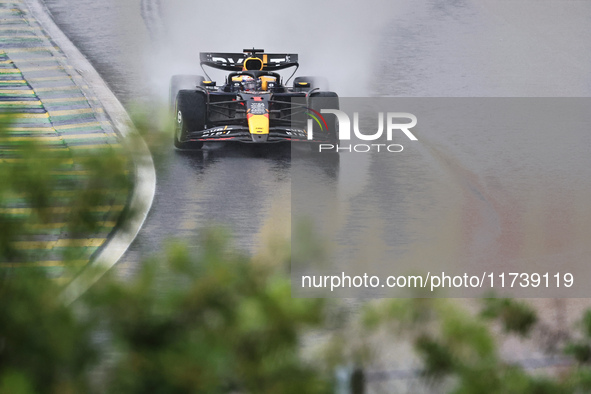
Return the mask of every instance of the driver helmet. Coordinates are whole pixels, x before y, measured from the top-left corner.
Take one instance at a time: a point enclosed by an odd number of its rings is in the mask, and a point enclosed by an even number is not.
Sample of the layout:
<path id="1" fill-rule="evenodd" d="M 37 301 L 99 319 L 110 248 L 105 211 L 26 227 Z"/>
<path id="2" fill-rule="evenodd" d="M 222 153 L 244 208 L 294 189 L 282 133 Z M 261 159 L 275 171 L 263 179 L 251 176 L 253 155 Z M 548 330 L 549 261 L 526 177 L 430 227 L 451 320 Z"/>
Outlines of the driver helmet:
<path id="1" fill-rule="evenodd" d="M 242 77 L 242 86 L 244 91 L 253 91 L 257 90 L 257 80 L 250 76 L 245 75 L 243 76 Z"/>

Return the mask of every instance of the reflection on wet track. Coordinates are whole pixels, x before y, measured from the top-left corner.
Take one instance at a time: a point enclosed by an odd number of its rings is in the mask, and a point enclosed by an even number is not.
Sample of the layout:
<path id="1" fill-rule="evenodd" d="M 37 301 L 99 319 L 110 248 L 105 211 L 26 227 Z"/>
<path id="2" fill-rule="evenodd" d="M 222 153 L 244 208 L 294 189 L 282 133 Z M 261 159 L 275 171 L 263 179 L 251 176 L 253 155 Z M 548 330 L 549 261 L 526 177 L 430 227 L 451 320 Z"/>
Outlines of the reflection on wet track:
<path id="1" fill-rule="evenodd" d="M 271 51 L 299 51 L 305 74 L 325 74 L 334 82 L 333 89 L 344 95 L 437 96 L 441 97 L 500 96 L 588 97 L 591 90 L 591 53 L 588 42 L 581 39 L 591 19 L 591 2 L 545 2 L 545 7 L 535 7 L 531 1 L 516 2 L 479 1 L 369 2 L 367 16 L 354 1 L 348 7 L 314 6 L 318 19 L 331 21 L 329 25 L 310 22 L 304 34 L 294 35 L 292 29 L 306 22 L 285 20 L 285 28 L 251 42 L 247 37 L 215 33 L 217 18 L 198 18 L 204 8 L 211 15 L 225 15 L 233 3 L 198 2 L 175 0 L 160 3 L 160 12 L 157 1 L 101 2 L 82 0 L 73 5 L 64 0 L 46 0 L 59 24 L 96 66 L 117 94 L 128 103 L 151 94 L 164 103 L 169 76 L 176 73 L 199 73 L 197 55 L 200 50 L 234 51 L 255 45 Z M 415 242 L 413 260 L 434 260 L 446 253 L 449 258 L 490 255 L 496 259 L 538 258 L 577 259 L 585 254 L 591 219 L 588 204 L 590 198 L 588 136 L 574 136 L 581 140 L 553 139 L 524 140 L 506 130 L 494 135 L 446 135 L 424 133 L 420 138 L 422 149 L 413 156 L 399 156 L 390 168 L 377 168 L 385 163 L 353 163 L 342 157 L 334 173 L 348 176 L 332 177 L 339 203 L 333 207 L 350 228 L 368 228 L 363 218 L 381 219 L 380 209 L 397 209 L 406 222 L 396 237 L 398 243 Z M 210 146 L 203 152 L 173 152 L 171 143 L 169 158 L 158 169 L 157 195 L 151 215 L 125 260 L 136 261 L 138 252 L 157 250 L 166 236 L 187 235 L 211 221 L 232 226 L 238 246 L 254 252 L 268 234 L 289 234 L 292 178 L 289 148 L 259 150 L 243 146 Z M 351 253 L 367 257 L 371 246 L 372 234 L 366 234 L 367 241 Z M 309 171 L 318 171 L 317 163 L 309 161 Z M 346 26 L 357 25 L 355 36 Z M 269 6 L 270 19 L 278 9 Z M 330 35 L 331 43 L 317 41 Z M 281 15 L 295 12 L 281 8 Z M 505 149 L 510 144 L 520 150 Z"/>
<path id="2" fill-rule="evenodd" d="M 337 163 L 319 163 L 304 156 L 295 163 L 289 147 L 269 146 L 267 150 L 249 146 L 207 146 L 204 152 L 174 152 L 170 142 L 165 160 L 159 162 L 156 200 L 145 226 L 117 269 L 124 274 L 133 269 L 141 254 L 158 250 L 168 236 L 191 237 L 194 231 L 211 222 L 228 224 L 233 230 L 237 246 L 256 253 L 267 240 L 289 237 L 294 168 L 310 173 L 335 199 L 325 214 L 342 218 L 331 231 L 354 230 L 361 234 L 359 242 L 346 251 L 362 262 L 383 246 L 369 229 L 390 228 L 397 252 L 388 258 L 443 263 L 474 257 L 484 264 L 543 258 L 555 261 L 558 269 L 564 261 L 588 265 L 591 229 L 590 134 L 562 138 L 558 128 L 556 135 L 539 138 L 501 130 L 494 134 L 463 133 L 455 134 L 422 133 L 417 151 L 410 148 L 389 161 L 350 160 L 345 153 Z M 536 1 L 500 2 L 496 0 L 357 1 L 337 2 L 296 1 L 285 3 L 263 0 L 257 1 L 272 32 L 254 40 L 241 29 L 219 30 L 219 22 L 226 19 L 245 27 L 253 21 L 243 20 L 243 1 L 143 0 L 77 0 L 45 0 L 59 25 L 89 59 L 125 104 L 155 96 L 157 102 L 166 103 L 170 75 L 198 73 L 198 51 L 235 51 L 254 46 L 275 52 L 284 51 L 300 53 L 300 75 L 326 75 L 341 96 L 453 97 L 589 97 L 591 92 L 591 41 L 585 40 L 591 19 L 591 1 Z M 559 329 L 579 318 L 587 300 L 537 300 L 542 320 Z M 542 358 L 534 349 L 508 342 L 499 352 L 510 360 Z M 392 351 L 397 360 L 389 364 L 411 369 L 405 351 Z M 385 221 L 383 211 L 397 220 L 395 227 Z M 304 9 L 314 10 L 303 18 L 298 15 Z"/>

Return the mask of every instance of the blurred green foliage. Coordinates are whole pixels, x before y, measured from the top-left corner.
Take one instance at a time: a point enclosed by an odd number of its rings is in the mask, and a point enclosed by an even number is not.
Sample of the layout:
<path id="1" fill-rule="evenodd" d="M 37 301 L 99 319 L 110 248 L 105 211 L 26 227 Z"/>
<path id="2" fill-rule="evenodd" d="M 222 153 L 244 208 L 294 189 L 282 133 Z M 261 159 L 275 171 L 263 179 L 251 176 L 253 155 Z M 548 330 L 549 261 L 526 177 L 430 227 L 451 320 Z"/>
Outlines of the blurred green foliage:
<path id="1" fill-rule="evenodd" d="M 130 163 L 120 148 L 104 146 L 99 150 L 79 150 L 77 154 L 63 146 L 46 144 L 36 139 L 11 141 L 10 118 L 5 116 L 0 123 L 0 237 L 0 263 L 32 262 L 47 259 L 47 252 L 40 247 L 33 252 L 19 246 L 20 241 L 43 241 L 57 238 L 46 230 L 60 223 L 58 239 L 76 239 L 91 238 L 101 229 L 105 220 L 118 221 L 119 212 L 102 216 L 98 211 L 103 207 L 124 205 L 132 186 L 129 174 Z M 64 247 L 57 258 L 66 262 L 82 258 L 73 248 Z"/>
<path id="2" fill-rule="evenodd" d="M 205 232 L 197 252 L 182 243 L 171 243 L 164 254 L 144 262 L 137 275 L 127 281 L 108 276 L 71 306 L 67 307 L 59 300 L 59 287 L 53 282 L 37 275 L 16 275 L 0 281 L 0 393 L 76 393 L 99 392 L 143 393 L 219 393 L 238 392 L 261 393 L 330 393 L 332 385 L 332 373 L 319 362 L 305 358 L 301 350 L 302 337 L 309 329 L 323 327 L 326 302 L 320 299 L 292 299 L 289 280 L 282 269 L 257 264 L 245 256 L 231 251 L 228 234 L 220 229 Z"/>
<path id="3" fill-rule="evenodd" d="M 415 298 L 372 302 L 354 311 L 333 300 L 292 298 L 288 271 L 290 256 L 288 244 L 282 244 L 273 264 L 238 252 L 230 246 L 230 232 L 216 227 L 202 232 L 194 246 L 172 240 L 165 251 L 141 263 L 133 276 L 122 279 L 108 273 L 93 288 L 69 306 L 60 300 L 61 285 L 37 271 L 0 267 L 0 394 L 66 393 L 333 393 L 338 385 L 334 378 L 335 367 L 351 366 L 351 393 L 363 393 L 367 380 L 363 371 L 374 366 L 374 355 L 389 348 L 390 339 L 412 344 L 413 356 L 422 364 L 421 375 L 425 386 L 452 393 L 581 393 L 591 391 L 591 310 L 582 317 L 576 334 L 562 346 L 573 362 L 563 374 L 555 376 L 537 374 L 504 360 L 498 352 L 500 335 L 530 338 L 540 324 L 536 312 L 524 302 L 495 298 L 483 299 L 481 313 L 468 312 L 452 300 Z M 74 158 L 66 151 L 47 150 L 34 141 L 19 144 L 17 160 L 3 161 L 0 167 L 0 209 L 16 198 L 31 210 L 25 215 L 0 215 L 0 259 L 13 262 L 25 258 L 16 243 L 35 237 L 37 227 L 57 220 L 50 208 L 58 195 L 69 209 L 63 218 L 70 236 L 89 236 L 100 226 L 93 212 L 97 206 L 112 204 L 119 197 L 108 191 L 130 189 L 129 164 L 120 151 L 109 149 Z M 309 247 L 293 255 L 300 259 L 324 259 L 327 253 L 305 228 L 305 222 L 298 231 Z M 55 175 L 67 163 L 86 174 L 85 182 L 74 184 Z M 320 337 L 321 346 L 313 351 L 303 346 L 309 336 Z M 144 130 L 144 136 L 162 146 L 161 134 Z M 155 150 L 158 160 L 165 160 L 161 150 Z M 152 126 L 139 123 L 143 130 Z"/>
<path id="4" fill-rule="evenodd" d="M 259 263 L 231 250 L 228 232 L 212 230 L 203 234 L 196 252 L 184 244 L 172 242 L 164 254 L 144 262 L 136 275 L 123 281 L 108 275 L 81 299 L 67 307 L 60 298 L 61 286 L 38 270 L 30 270 L 17 265 L 29 257 L 18 246 L 19 242 L 35 239 L 39 226 L 65 221 L 67 238 L 90 237 L 101 225 L 94 214 L 96 207 L 112 204 L 130 188 L 127 159 L 123 152 L 111 148 L 74 157 L 67 149 L 50 149 L 35 139 L 11 145 L 10 160 L 3 160 L 0 170 L 0 259 L 11 264 L 0 268 L 0 394 L 117 392 L 126 393 L 225 393 L 229 392 L 284 393 L 329 393 L 332 386 L 332 372 L 313 361 L 304 359 L 300 346 L 306 329 L 323 326 L 325 302 L 321 300 L 297 300 L 291 298 L 290 282 L 285 272 L 289 260 L 274 266 Z M 72 180 L 58 176 L 63 169 L 83 172 L 85 178 Z M 0 126 L 0 140 L 10 141 L 6 122 Z M 10 213 L 16 198 L 19 207 L 27 208 L 21 216 Z M 159 134 L 144 133 L 144 137 L 160 142 Z M 56 196 L 62 199 L 59 212 L 54 209 Z M 61 258 L 65 260 L 75 257 L 64 253 Z"/>
<path id="5" fill-rule="evenodd" d="M 522 302 L 518 302 L 514 300 L 503 298 L 485 298 L 483 301 L 483 309 L 480 314 L 486 318 L 499 320 L 502 324 L 505 332 L 517 334 L 521 336 L 527 336 L 538 320 L 536 313 L 530 306 Z"/>
<path id="6" fill-rule="evenodd" d="M 328 393 L 331 386 L 329 370 L 323 369 L 319 363 L 304 361 L 299 347 L 306 329 L 323 326 L 325 301 L 317 299 L 292 299 L 289 280 L 282 270 L 256 264 L 247 257 L 231 251 L 228 234 L 220 229 L 204 232 L 199 250 L 192 252 L 186 244 L 172 243 L 162 258 L 154 258 L 145 262 L 139 274 L 131 282 L 103 281 L 85 297 L 102 319 L 112 336 L 112 343 L 118 344 L 118 354 L 109 374 L 114 392 L 137 393 L 155 392 L 168 393 L 204 392 L 209 393 L 245 392 L 254 393 Z"/>
<path id="7" fill-rule="evenodd" d="M 411 342 L 422 366 L 421 372 L 427 387 L 444 387 L 447 393 L 536 393 L 583 393 L 591 391 L 591 371 L 589 367 L 591 350 L 591 331 L 589 327 L 591 320 L 591 310 L 585 313 L 580 324 L 581 340 L 567 339 L 560 348 L 561 353 L 574 355 L 571 366 L 561 368 L 561 374 L 547 375 L 526 369 L 521 365 L 505 361 L 499 354 L 499 344 L 503 339 L 495 329 L 495 325 L 507 335 L 516 335 L 521 338 L 533 336 L 539 323 L 536 311 L 524 302 L 500 298 L 481 299 L 481 314 L 467 312 L 451 299 L 404 299 L 384 301 L 366 308 L 364 317 L 367 328 L 373 331 L 385 327 L 397 338 Z M 560 356 L 560 353 L 548 356 Z"/>
<path id="8" fill-rule="evenodd" d="M 77 393 L 90 392 L 89 382 L 87 373 L 97 360 L 97 351 L 92 340 L 92 333 L 97 322 L 94 316 L 76 314 L 73 308 L 64 305 L 59 297 L 61 288 L 54 282 L 33 271 L 22 273 L 16 272 L 9 277 L 0 277 L 0 394 L 61 393 Z"/>

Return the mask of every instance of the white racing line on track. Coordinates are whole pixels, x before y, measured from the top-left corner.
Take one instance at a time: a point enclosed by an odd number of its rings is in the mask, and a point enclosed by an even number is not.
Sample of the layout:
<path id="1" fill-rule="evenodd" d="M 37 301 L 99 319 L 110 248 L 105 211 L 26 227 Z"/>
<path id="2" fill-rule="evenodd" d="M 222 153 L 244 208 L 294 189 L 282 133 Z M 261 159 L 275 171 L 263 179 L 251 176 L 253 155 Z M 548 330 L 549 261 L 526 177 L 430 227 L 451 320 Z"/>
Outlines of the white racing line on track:
<path id="1" fill-rule="evenodd" d="M 122 145 L 129 151 L 135 165 L 135 178 L 134 187 L 128 206 L 128 211 L 133 213 L 125 228 L 117 228 L 106 243 L 86 269 L 81 272 L 63 291 L 62 298 L 64 302 L 71 303 L 92 286 L 105 273 L 115 265 L 133 241 L 144 223 L 152 204 L 155 195 L 156 179 L 154 164 L 148 147 L 133 125 L 125 109 L 95 69 L 60 29 L 55 23 L 49 11 L 41 0 L 25 0 L 26 4 L 34 17 L 66 56 L 69 64 L 79 73 L 93 91 L 100 102 L 115 128 L 122 138 Z"/>

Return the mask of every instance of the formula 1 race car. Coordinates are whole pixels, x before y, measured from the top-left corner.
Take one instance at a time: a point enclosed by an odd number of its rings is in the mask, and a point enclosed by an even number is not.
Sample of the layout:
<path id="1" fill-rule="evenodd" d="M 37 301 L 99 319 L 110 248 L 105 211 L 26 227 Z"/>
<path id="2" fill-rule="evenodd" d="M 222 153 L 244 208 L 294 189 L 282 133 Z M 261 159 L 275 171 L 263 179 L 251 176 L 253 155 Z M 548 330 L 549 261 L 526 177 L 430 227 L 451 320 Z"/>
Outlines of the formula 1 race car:
<path id="1" fill-rule="evenodd" d="M 321 109 L 339 109 L 338 94 L 324 90 L 325 80 L 318 77 L 295 77 L 292 87 L 287 85 L 276 71 L 296 67 L 292 77 L 299 66 L 297 54 L 269 54 L 260 49 L 248 49 L 240 53 L 200 53 L 200 64 L 207 77 L 204 66 L 229 71 L 222 86 L 217 86 L 216 82 L 199 75 L 174 75 L 170 84 L 170 103 L 175 115 L 175 127 L 174 146 L 180 149 L 200 149 L 206 141 L 229 141 L 247 143 L 306 142 L 314 149 L 321 143 L 337 144 L 338 125 L 335 114 L 321 114 Z"/>

